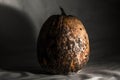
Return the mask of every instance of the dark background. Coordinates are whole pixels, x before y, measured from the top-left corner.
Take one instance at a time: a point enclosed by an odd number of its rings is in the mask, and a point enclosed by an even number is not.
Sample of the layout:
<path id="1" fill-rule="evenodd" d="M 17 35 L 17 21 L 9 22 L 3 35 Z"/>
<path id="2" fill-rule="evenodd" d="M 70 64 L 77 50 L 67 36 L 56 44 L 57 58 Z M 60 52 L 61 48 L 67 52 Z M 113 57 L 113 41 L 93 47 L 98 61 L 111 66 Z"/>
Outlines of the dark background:
<path id="1" fill-rule="evenodd" d="M 4 69 L 15 70 L 39 70 L 39 65 L 37 60 L 36 43 L 37 39 L 41 26 L 44 22 L 50 15 L 59 14 L 60 14 L 59 6 L 62 6 L 67 14 L 70 14 L 78 17 L 83 23 L 84 24 L 89 36 L 90 42 L 90 59 L 88 64 L 91 65 L 104 65 L 114 63 L 119 66 L 120 57 L 119 46 L 120 41 L 119 20 L 119 14 L 120 16 L 119 9 L 119 0 L 58 0 L 60 1 L 54 0 L 48 0 L 50 1 L 44 0 L 24 0 L 20 2 L 21 1 L 15 0 L 11 1 L 11 2 L 7 0 L 3 0 L 4 2 L 1 1 L 0 8 L 0 68 Z"/>

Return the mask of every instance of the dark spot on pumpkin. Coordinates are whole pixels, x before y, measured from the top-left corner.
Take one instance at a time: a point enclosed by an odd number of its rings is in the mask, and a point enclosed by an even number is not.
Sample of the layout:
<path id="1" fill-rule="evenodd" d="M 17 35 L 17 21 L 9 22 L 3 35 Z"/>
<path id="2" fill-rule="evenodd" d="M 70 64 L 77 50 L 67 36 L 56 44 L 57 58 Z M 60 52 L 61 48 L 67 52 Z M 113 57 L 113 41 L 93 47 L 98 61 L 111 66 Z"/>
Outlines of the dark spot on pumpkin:
<path id="1" fill-rule="evenodd" d="M 82 30 L 82 28 L 79 29 Z"/>
<path id="2" fill-rule="evenodd" d="M 84 45 L 87 46 L 87 44 Z"/>
<path id="3" fill-rule="evenodd" d="M 85 55 L 85 57 L 88 57 L 88 55 Z"/>

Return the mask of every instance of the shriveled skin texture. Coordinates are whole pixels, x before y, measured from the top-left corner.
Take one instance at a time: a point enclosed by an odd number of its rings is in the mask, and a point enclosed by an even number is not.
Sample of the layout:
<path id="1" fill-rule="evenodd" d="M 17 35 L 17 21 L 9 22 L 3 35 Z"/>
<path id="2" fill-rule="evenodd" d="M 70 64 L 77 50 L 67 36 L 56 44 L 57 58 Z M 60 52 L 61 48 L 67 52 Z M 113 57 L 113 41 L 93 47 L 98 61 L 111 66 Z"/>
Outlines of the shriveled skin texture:
<path id="1" fill-rule="evenodd" d="M 88 36 L 85 29 L 83 25 L 80 21 L 80 20 L 75 17 L 71 16 L 53 15 L 55 16 L 51 16 L 43 25 L 41 29 L 40 34 L 38 40 L 37 48 L 38 52 L 38 57 L 40 65 L 41 70 L 43 73 L 60 74 L 68 74 L 70 72 L 76 72 L 82 68 L 87 62 L 89 58 L 89 41 Z"/>

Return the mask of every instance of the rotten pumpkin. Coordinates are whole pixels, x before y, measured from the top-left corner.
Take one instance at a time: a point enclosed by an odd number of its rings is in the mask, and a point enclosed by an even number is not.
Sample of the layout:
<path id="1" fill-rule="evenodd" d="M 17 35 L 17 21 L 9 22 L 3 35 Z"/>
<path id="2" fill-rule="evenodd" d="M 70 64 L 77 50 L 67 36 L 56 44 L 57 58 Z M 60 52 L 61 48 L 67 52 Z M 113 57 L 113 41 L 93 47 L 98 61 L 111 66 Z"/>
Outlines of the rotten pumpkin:
<path id="1" fill-rule="evenodd" d="M 38 37 L 37 46 L 38 59 L 39 61 L 41 72 L 45 73 L 58 74 L 67 74 L 70 72 L 76 72 L 82 68 L 87 62 L 89 58 L 89 54 L 90 50 L 89 45 L 89 40 L 88 35 L 85 28 L 82 23 L 77 17 L 70 15 L 66 15 L 63 9 L 61 8 L 60 7 L 62 14 L 60 15 L 53 15 L 49 17 L 43 25 L 41 29 Z"/>

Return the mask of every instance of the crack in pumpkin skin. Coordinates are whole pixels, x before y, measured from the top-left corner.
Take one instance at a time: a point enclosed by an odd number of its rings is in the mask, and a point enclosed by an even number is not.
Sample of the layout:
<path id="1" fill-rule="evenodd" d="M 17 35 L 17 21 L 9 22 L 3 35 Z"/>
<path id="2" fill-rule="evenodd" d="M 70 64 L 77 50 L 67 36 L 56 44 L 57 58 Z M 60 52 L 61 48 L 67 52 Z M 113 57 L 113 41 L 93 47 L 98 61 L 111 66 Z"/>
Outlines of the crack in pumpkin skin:
<path id="1" fill-rule="evenodd" d="M 57 18 L 52 20 L 51 17 L 46 21 L 42 28 L 46 27 L 44 28 L 51 27 L 48 29 L 42 29 L 41 35 L 45 35 L 42 37 L 40 35 L 40 39 L 41 43 L 39 45 L 38 43 L 38 48 L 41 49 L 44 45 L 44 50 L 40 50 L 39 53 L 40 55 L 38 56 L 40 65 L 43 70 L 50 73 L 57 74 L 67 74 L 69 72 L 76 72 L 82 68 L 87 62 L 89 57 L 89 43 L 88 36 L 83 25 L 82 24 L 76 17 L 70 16 L 57 16 Z M 47 65 L 46 63 L 47 61 Z M 48 46 L 45 46 L 46 45 Z"/>

